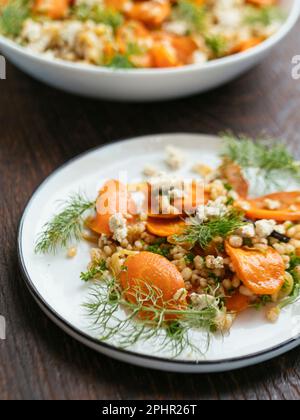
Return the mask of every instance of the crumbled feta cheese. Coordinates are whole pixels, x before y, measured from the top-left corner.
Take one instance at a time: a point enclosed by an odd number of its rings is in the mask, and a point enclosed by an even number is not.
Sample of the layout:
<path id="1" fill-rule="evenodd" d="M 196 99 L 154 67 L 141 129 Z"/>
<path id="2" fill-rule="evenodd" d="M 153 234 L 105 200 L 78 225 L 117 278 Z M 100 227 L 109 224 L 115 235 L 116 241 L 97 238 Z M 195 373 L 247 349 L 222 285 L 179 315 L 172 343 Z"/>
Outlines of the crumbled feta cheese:
<path id="1" fill-rule="evenodd" d="M 208 255 L 205 259 L 206 267 L 210 269 L 220 269 L 224 268 L 224 261 L 223 257 L 219 256 L 215 257 L 212 255 Z"/>
<path id="2" fill-rule="evenodd" d="M 216 200 L 219 197 L 225 197 L 227 194 L 228 193 L 222 181 L 220 180 L 216 180 L 209 184 L 208 188 L 212 199 L 212 200 Z"/>
<path id="3" fill-rule="evenodd" d="M 276 210 L 280 208 L 281 206 L 281 205 L 280 201 L 276 200 L 271 200 L 273 199 L 266 198 L 264 201 L 265 207 L 270 210 Z"/>
<path id="4" fill-rule="evenodd" d="M 253 238 L 255 235 L 255 229 L 253 224 L 251 223 L 247 224 L 246 224 L 238 229 L 236 232 L 237 234 L 242 236 L 244 238 Z"/>
<path id="5" fill-rule="evenodd" d="M 167 174 L 164 172 L 159 172 L 159 173 L 150 179 L 149 182 L 150 183 L 152 192 L 156 193 L 160 192 L 163 194 L 168 194 L 168 192 L 172 189 L 181 189 L 182 191 L 183 186 L 183 182 L 181 178 Z"/>
<path id="6" fill-rule="evenodd" d="M 212 218 L 225 216 L 224 215 L 228 212 L 228 209 L 224 203 L 223 197 L 219 197 L 218 199 L 214 201 L 210 201 L 205 205 L 201 205 L 197 207 L 196 212 L 196 216 L 198 223 L 202 223 Z"/>
<path id="7" fill-rule="evenodd" d="M 172 170 L 176 170 L 181 168 L 183 164 L 184 160 L 184 156 L 181 150 L 171 145 L 166 147 L 166 157 L 165 161 L 166 163 Z"/>
<path id="8" fill-rule="evenodd" d="M 293 212 L 294 212 L 298 211 L 298 207 L 295 205 L 290 205 L 289 210 Z"/>
<path id="9" fill-rule="evenodd" d="M 256 235 L 261 238 L 265 238 L 271 235 L 272 231 L 273 232 L 276 225 L 276 222 L 273 220 L 269 220 L 263 219 L 256 222 L 255 223 L 255 227 Z"/>
<path id="10" fill-rule="evenodd" d="M 201 51 L 195 51 L 192 56 L 192 63 L 195 64 L 203 64 L 207 62 L 208 60 L 208 55 L 205 53 Z"/>
<path id="11" fill-rule="evenodd" d="M 198 310 L 200 311 L 208 307 L 209 306 L 213 306 L 217 308 L 218 307 L 218 303 L 215 297 L 211 295 L 206 294 L 202 294 L 192 293 L 191 296 L 190 296 L 193 307 Z"/>
<path id="12" fill-rule="evenodd" d="M 158 175 L 159 171 L 153 166 L 149 164 L 147 166 L 146 164 L 143 170 L 143 174 L 148 177 L 153 177 Z"/>
<path id="13" fill-rule="evenodd" d="M 166 22 L 162 28 L 168 32 L 178 35 L 185 35 L 188 31 L 188 23 L 185 21 L 180 21 L 176 20 L 178 21 L 174 21 Z"/>
<path id="14" fill-rule="evenodd" d="M 128 231 L 127 228 L 127 222 L 126 218 L 124 218 L 122 214 L 118 213 L 112 215 L 109 220 L 109 227 L 111 231 L 113 234 L 113 239 L 119 242 L 121 242 L 125 239 L 126 239 Z"/>

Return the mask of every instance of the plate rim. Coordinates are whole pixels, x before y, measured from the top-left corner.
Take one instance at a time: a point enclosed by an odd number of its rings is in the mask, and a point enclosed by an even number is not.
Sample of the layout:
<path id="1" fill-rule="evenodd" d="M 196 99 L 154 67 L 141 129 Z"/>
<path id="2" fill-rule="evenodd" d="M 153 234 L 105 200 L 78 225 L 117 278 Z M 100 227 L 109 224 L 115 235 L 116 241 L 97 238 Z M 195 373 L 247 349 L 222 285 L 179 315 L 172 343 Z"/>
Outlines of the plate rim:
<path id="1" fill-rule="evenodd" d="M 216 371 L 223 371 L 222 366 L 231 365 L 230 370 L 244 366 L 244 367 L 265 361 L 291 350 L 300 345 L 300 335 L 285 341 L 279 344 L 262 351 L 255 352 L 248 355 L 217 360 L 183 360 L 149 355 L 118 347 L 108 343 L 99 340 L 82 331 L 59 314 L 43 297 L 33 283 L 25 263 L 22 248 L 22 236 L 24 223 L 31 204 L 40 190 L 45 187 L 48 182 L 60 172 L 73 163 L 97 151 L 109 146 L 149 138 L 175 136 L 193 136 L 218 138 L 218 135 L 204 133 L 190 132 L 168 132 L 124 138 L 110 141 L 102 145 L 91 148 L 71 158 L 48 174 L 35 189 L 25 204 L 18 227 L 17 236 L 17 254 L 19 266 L 24 281 L 29 291 L 38 305 L 52 322 L 53 322 L 66 333 L 91 348 L 99 347 L 117 354 L 150 361 L 155 364 L 163 364 L 167 366 L 196 367 L 208 368 L 217 367 Z M 208 372 L 213 370 L 205 370 L 202 372 Z"/>

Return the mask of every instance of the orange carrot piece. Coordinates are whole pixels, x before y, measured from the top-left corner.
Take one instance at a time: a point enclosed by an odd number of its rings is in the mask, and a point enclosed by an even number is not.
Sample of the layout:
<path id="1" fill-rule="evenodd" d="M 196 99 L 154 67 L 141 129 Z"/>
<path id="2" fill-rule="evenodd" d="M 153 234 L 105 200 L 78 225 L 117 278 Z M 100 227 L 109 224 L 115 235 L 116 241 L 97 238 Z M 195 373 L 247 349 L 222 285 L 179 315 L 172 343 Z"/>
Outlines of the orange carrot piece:
<path id="1" fill-rule="evenodd" d="M 245 286 L 258 295 L 271 295 L 279 291 L 284 283 L 285 266 L 281 256 L 276 250 L 271 247 L 268 247 L 265 252 L 253 248 L 249 249 L 243 248 L 234 248 L 226 241 L 225 248 L 227 253 L 230 257 L 233 265 L 238 276 Z"/>
<path id="2" fill-rule="evenodd" d="M 35 0 L 34 4 L 33 9 L 35 12 L 43 14 L 53 19 L 59 19 L 65 17 L 68 11 L 70 3 L 70 0 Z"/>
<path id="3" fill-rule="evenodd" d="M 295 191 L 293 192 L 279 192 L 267 195 L 254 199 L 249 200 L 247 201 L 250 207 L 246 212 L 246 217 L 253 219 L 271 219 L 282 222 L 287 221 L 296 221 L 300 220 L 300 202 L 298 202 L 300 199 L 300 191 Z M 275 210 L 270 210 L 265 208 L 265 199 L 270 199 L 275 201 L 279 201 L 281 204 L 279 208 Z M 295 210 L 291 209 L 291 206 L 295 207 Z"/>
<path id="4" fill-rule="evenodd" d="M 111 180 L 106 182 L 100 191 L 96 204 L 97 213 L 94 219 L 91 220 L 88 225 L 89 225 L 90 229 L 97 233 L 101 234 L 105 234 L 109 235 L 111 232 L 109 226 L 109 222 L 110 218 L 113 214 L 120 213 L 124 215 L 128 214 L 135 215 L 136 213 L 136 207 L 134 202 L 129 192 L 128 194 L 127 186 L 115 180 Z"/>
<path id="5" fill-rule="evenodd" d="M 166 237 L 174 235 L 178 235 L 182 234 L 186 227 L 186 225 L 184 221 L 180 219 L 172 220 L 168 220 L 148 218 L 147 224 L 147 228 L 148 232 L 157 236 L 162 237 Z"/>
<path id="6" fill-rule="evenodd" d="M 162 292 L 162 296 L 154 303 L 159 307 L 166 303 L 170 302 L 169 308 L 178 309 L 186 305 L 186 302 L 177 302 L 172 301 L 176 292 L 181 289 L 186 288 L 182 276 L 176 267 L 168 260 L 164 257 L 150 252 L 141 252 L 141 253 L 128 257 L 124 265 L 125 269 L 120 273 L 120 280 L 122 287 L 125 292 L 126 299 L 131 302 L 136 303 L 136 289 L 140 290 L 145 293 L 145 297 L 150 294 L 147 286 L 153 287 Z M 145 306 L 153 304 L 150 298 L 149 302 L 145 299 Z M 143 317 L 147 316 L 146 312 L 142 314 Z"/>
<path id="7" fill-rule="evenodd" d="M 250 302 L 250 298 L 241 294 L 238 291 L 231 296 L 226 298 L 225 300 L 225 304 L 228 311 L 233 312 L 241 312 L 245 310 L 249 307 Z"/>
<path id="8" fill-rule="evenodd" d="M 147 1 L 141 1 L 132 3 L 131 7 L 126 8 L 126 13 L 129 18 L 143 22 L 147 25 L 154 26 L 159 26 L 170 16 L 171 12 L 171 6 L 169 0 L 164 0 L 160 1 L 154 0 Z"/>

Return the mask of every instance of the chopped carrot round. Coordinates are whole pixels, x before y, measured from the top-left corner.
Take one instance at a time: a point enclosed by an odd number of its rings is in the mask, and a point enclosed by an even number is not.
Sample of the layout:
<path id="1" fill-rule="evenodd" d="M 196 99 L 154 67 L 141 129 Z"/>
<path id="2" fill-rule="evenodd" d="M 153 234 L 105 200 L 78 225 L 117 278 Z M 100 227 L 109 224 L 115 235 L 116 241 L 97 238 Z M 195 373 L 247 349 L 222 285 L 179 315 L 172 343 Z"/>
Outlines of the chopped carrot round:
<path id="1" fill-rule="evenodd" d="M 285 267 L 282 257 L 276 250 L 271 247 L 268 247 L 265 252 L 252 248 L 234 248 L 226 241 L 225 248 L 227 253 L 230 257 L 233 265 L 238 276 L 243 283 L 248 288 L 254 293 L 258 295 L 271 295 L 279 291 L 284 283 Z"/>
<path id="2" fill-rule="evenodd" d="M 136 291 L 139 290 L 147 297 L 149 294 L 149 290 L 146 286 L 154 287 L 157 291 L 161 291 L 161 295 L 155 304 L 160 307 L 165 303 L 170 302 L 170 308 L 175 309 L 181 307 L 181 309 L 186 302 L 176 304 L 173 300 L 175 293 L 179 290 L 185 288 L 184 281 L 178 269 L 168 260 L 164 257 L 150 252 L 141 252 L 141 253 L 128 257 L 124 265 L 125 269 L 120 273 L 120 280 L 122 287 L 125 292 L 126 299 L 131 302 L 136 303 L 137 298 Z M 145 302 L 145 305 L 153 303 L 149 297 L 149 302 L 146 297 Z"/>
<path id="3" fill-rule="evenodd" d="M 295 221 L 300 220 L 300 191 L 295 191 L 293 192 L 280 192 L 271 194 L 254 199 L 248 200 L 250 208 L 246 212 L 246 217 L 253 219 L 271 219 L 282 222 L 287 221 Z M 278 201 L 280 204 L 279 208 L 275 210 L 271 210 L 266 208 L 266 200 L 271 200 Z"/>
<path id="4" fill-rule="evenodd" d="M 238 291 L 231 296 L 226 298 L 225 300 L 225 304 L 228 311 L 233 312 L 241 312 L 245 310 L 249 307 L 250 302 L 250 298 L 241 294 Z"/>
<path id="5" fill-rule="evenodd" d="M 106 182 L 100 191 L 96 204 L 97 213 L 94 219 L 91 220 L 88 224 L 91 230 L 97 233 L 109 235 L 111 233 L 109 225 L 109 221 L 112 215 L 119 213 L 124 215 L 128 214 L 135 215 L 136 211 L 135 203 L 128 192 L 126 186 L 118 181 L 114 180 L 109 180 L 111 181 Z"/>
<path id="6" fill-rule="evenodd" d="M 160 237 L 166 237 L 174 235 L 179 235 L 183 233 L 186 227 L 186 226 L 185 222 L 181 219 L 173 220 L 168 220 L 148 218 L 147 225 L 147 229 L 150 233 Z"/>
<path id="7" fill-rule="evenodd" d="M 245 198 L 248 196 L 249 186 L 248 182 L 245 179 L 242 173 L 241 167 L 237 164 L 232 162 L 228 163 L 226 163 L 221 169 L 221 174 L 238 194 L 241 198 Z"/>
<path id="8" fill-rule="evenodd" d="M 59 19 L 65 17 L 68 11 L 70 3 L 70 0 L 35 0 L 34 9 L 37 13 L 40 13 L 45 15 L 53 19 Z"/>

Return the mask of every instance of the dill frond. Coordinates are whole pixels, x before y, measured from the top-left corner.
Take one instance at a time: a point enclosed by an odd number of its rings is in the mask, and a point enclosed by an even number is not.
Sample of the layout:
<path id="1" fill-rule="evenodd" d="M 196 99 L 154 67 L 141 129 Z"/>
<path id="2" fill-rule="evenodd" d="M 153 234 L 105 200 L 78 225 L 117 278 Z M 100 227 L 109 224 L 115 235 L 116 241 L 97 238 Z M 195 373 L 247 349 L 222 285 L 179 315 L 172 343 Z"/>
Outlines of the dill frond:
<path id="1" fill-rule="evenodd" d="M 81 280 L 82 280 L 85 282 L 87 282 L 96 278 L 100 275 L 100 276 L 107 270 L 107 266 L 105 261 L 103 260 L 99 260 L 101 261 L 97 261 L 94 263 L 92 265 L 86 272 L 82 272 L 80 275 Z"/>
<path id="2" fill-rule="evenodd" d="M 53 219 L 45 224 L 41 232 L 38 236 L 35 248 L 35 253 L 41 253 L 54 252 L 59 248 L 66 248 L 70 242 L 74 240 L 79 240 L 81 236 L 83 224 L 83 217 L 86 212 L 95 206 L 95 201 L 88 201 L 84 196 L 77 194 L 71 196 L 64 205 L 62 211 L 53 217 Z"/>
<path id="3" fill-rule="evenodd" d="M 78 19 L 82 21 L 92 20 L 97 23 L 101 23 L 112 27 L 114 31 L 120 26 L 121 26 L 124 20 L 122 14 L 115 10 L 107 8 L 104 9 L 101 5 L 92 5 L 84 4 L 75 5 L 72 11 L 74 16 Z"/>
<path id="4" fill-rule="evenodd" d="M 159 352 L 165 350 L 171 352 L 172 357 L 176 357 L 188 349 L 202 354 L 200 346 L 192 342 L 189 335 L 191 329 L 204 329 L 208 334 L 216 328 L 215 321 L 219 311 L 216 306 L 210 305 L 201 311 L 190 307 L 179 309 L 172 309 L 176 303 L 171 301 L 162 303 L 162 291 L 158 288 L 145 283 L 136 287 L 130 292 L 121 290 L 115 279 L 111 278 L 105 278 L 91 289 L 90 301 L 83 306 L 92 318 L 95 329 L 100 335 L 99 339 L 105 341 L 113 339 L 114 343 L 123 348 L 127 348 L 139 342 L 150 341 L 157 344 Z"/>
<path id="5" fill-rule="evenodd" d="M 225 215 L 218 217 L 202 223 L 198 221 L 197 217 L 190 218 L 189 222 L 186 229 L 184 233 L 176 236 L 176 240 L 183 243 L 187 242 L 191 243 L 195 245 L 198 244 L 204 249 L 209 245 L 214 238 L 220 236 L 224 238 L 233 233 L 237 229 L 241 227 L 245 223 L 243 220 L 243 214 L 234 209 L 230 209 Z"/>
<path id="6" fill-rule="evenodd" d="M 22 29 L 24 21 L 29 17 L 30 13 L 30 9 L 31 1 L 29 0 L 13 0 L 9 1 L 7 5 L 1 8 L 0 5 L 0 32 L 7 36 L 16 37 L 19 35 Z"/>
<path id="7" fill-rule="evenodd" d="M 175 13 L 177 17 L 185 21 L 189 24 L 193 31 L 200 32 L 204 30 L 206 17 L 207 15 L 205 6 L 199 6 L 191 1 L 187 0 L 179 0 L 177 8 Z"/>
<path id="8" fill-rule="evenodd" d="M 255 25 L 259 24 L 260 25 L 267 26 L 271 25 L 274 21 L 282 21 L 285 16 L 283 12 L 279 7 L 273 6 L 266 6 L 261 8 L 253 7 L 248 7 L 247 12 L 245 18 L 245 23 L 251 25 Z"/>
<path id="9" fill-rule="evenodd" d="M 212 36 L 208 36 L 205 38 L 205 42 L 208 47 L 211 51 L 213 55 L 213 56 L 218 58 L 224 55 L 226 51 L 227 45 L 227 43 L 224 37 L 220 35 L 210 35 Z"/>
<path id="10" fill-rule="evenodd" d="M 285 145 L 281 143 L 276 144 L 270 140 L 262 139 L 255 140 L 242 136 L 236 137 L 229 133 L 223 135 L 225 145 L 222 156 L 225 162 L 229 161 L 237 163 L 243 169 L 255 168 L 259 170 L 258 176 L 259 174 L 267 183 L 276 185 L 280 173 L 282 175 L 292 176 L 296 181 L 300 181 L 300 163 L 296 161 L 292 155 L 287 149 Z"/>

